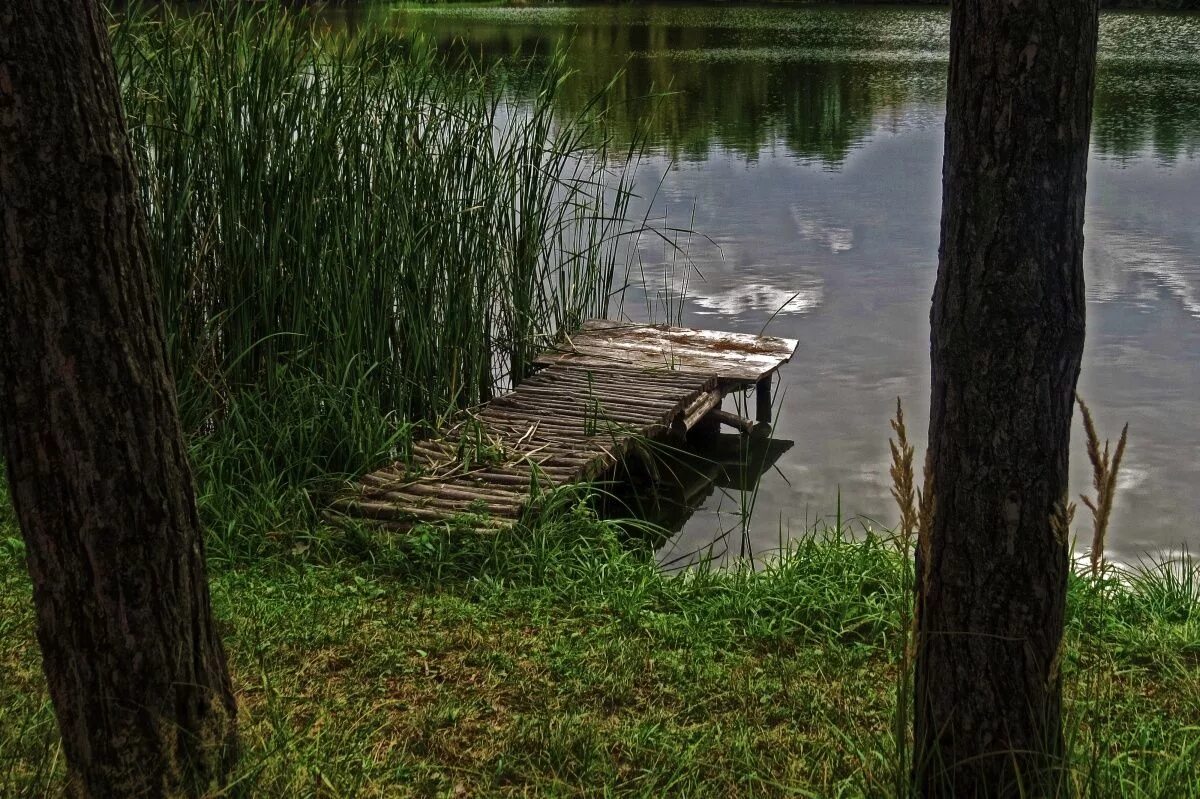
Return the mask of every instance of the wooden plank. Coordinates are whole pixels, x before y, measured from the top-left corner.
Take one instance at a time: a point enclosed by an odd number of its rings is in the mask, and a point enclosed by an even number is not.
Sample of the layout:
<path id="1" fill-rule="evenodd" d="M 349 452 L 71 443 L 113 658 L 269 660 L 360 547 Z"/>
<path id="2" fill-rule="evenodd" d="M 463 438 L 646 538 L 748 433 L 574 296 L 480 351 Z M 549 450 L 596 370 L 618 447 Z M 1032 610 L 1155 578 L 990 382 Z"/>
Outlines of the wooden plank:
<path id="1" fill-rule="evenodd" d="M 598 425 L 608 421 L 627 425 L 635 430 L 639 427 L 662 423 L 665 418 L 670 416 L 669 408 L 657 412 L 632 410 L 622 411 L 611 407 L 593 406 L 586 402 L 548 402 L 531 403 L 519 409 L 525 413 L 556 417 L 560 419 L 581 420 L 585 427 Z M 507 414 L 488 415 L 480 416 L 485 423 L 494 418 L 512 418 Z M 504 410 L 517 411 L 517 406 Z"/>
<path id="2" fill-rule="evenodd" d="M 608 368 L 622 366 L 641 371 L 659 370 L 713 375 L 723 380 L 756 382 L 790 360 L 798 344 L 797 340 L 677 327 L 624 324 L 603 320 L 592 320 L 585 323 L 582 330 L 569 336 L 556 347 L 535 359 L 536 365 L 569 364 L 578 367 Z"/>
<path id="3" fill-rule="evenodd" d="M 694 381 L 690 386 L 666 389 L 633 382 L 619 386 L 599 387 L 582 384 L 543 384 L 532 385 L 524 384 L 505 398 L 514 397 L 521 401 L 537 402 L 538 398 L 578 400 L 595 400 L 621 406 L 650 406 L 664 410 L 716 387 L 700 386 Z"/>
<path id="4" fill-rule="evenodd" d="M 530 464 L 520 464 L 513 466 L 509 466 L 502 470 L 487 468 L 478 468 L 438 478 L 422 477 L 416 479 L 429 482 L 436 480 L 473 482 L 480 485 L 499 485 L 530 486 L 534 478 L 535 467 Z M 413 482 L 415 478 L 402 471 L 403 463 L 396 466 L 384 468 L 366 476 L 376 480 L 388 481 Z M 538 469 L 540 485 L 557 477 L 568 477 L 570 470 L 563 470 L 563 474 L 551 473 Z"/>
<path id="5" fill-rule="evenodd" d="M 588 320 L 583 323 L 581 330 L 583 335 L 601 338 L 619 337 L 625 339 L 638 336 L 663 339 L 676 343 L 716 350 L 736 351 L 776 356 L 786 359 L 792 357 L 799 341 L 771 336 L 691 328 L 618 322 L 611 320 Z"/>
<path id="6" fill-rule="evenodd" d="M 552 419 L 556 414 L 566 418 L 582 418 L 589 419 L 600 417 L 637 423 L 643 421 L 657 421 L 671 414 L 678 404 L 670 399 L 662 399 L 655 405 L 641 403 L 634 405 L 614 401 L 602 402 L 595 398 L 582 396 L 573 398 L 559 395 L 537 395 L 529 393 L 520 396 L 508 395 L 503 402 L 497 400 L 477 417 L 483 421 L 502 416 L 505 410 L 523 410 L 543 413 Z"/>
<path id="7" fill-rule="evenodd" d="M 689 392 L 678 391 L 656 396 L 649 396 L 632 393 L 627 386 L 624 395 L 619 394 L 615 388 L 604 391 L 593 391 L 581 386 L 578 391 L 568 392 L 548 387 L 523 385 L 516 392 L 508 395 L 503 399 L 532 397 L 536 400 L 544 399 L 563 399 L 586 402 L 593 401 L 603 405 L 611 405 L 626 408 L 649 408 L 660 412 L 672 410 L 698 392 L 693 391 Z M 494 400 L 490 407 L 494 407 L 498 404 Z"/>
<path id="8" fill-rule="evenodd" d="M 718 392 L 710 392 L 699 397 L 683 411 L 678 420 L 685 432 L 690 429 L 711 411 L 720 406 L 722 395 Z"/>
<path id="9" fill-rule="evenodd" d="M 462 516 L 466 517 L 472 526 L 499 529 L 508 526 L 503 520 L 495 518 L 490 518 L 467 512 L 461 509 L 451 508 L 440 509 L 398 505 L 386 502 L 376 502 L 343 498 L 334 501 L 333 508 L 346 515 L 370 519 L 393 521 L 406 521 L 412 519 L 431 521 L 447 521 Z"/>
<path id="10" fill-rule="evenodd" d="M 401 491 L 364 493 L 356 502 L 361 503 L 383 503 L 394 507 L 452 511 L 458 513 L 484 513 L 491 516 L 516 517 L 527 507 L 528 502 L 501 502 L 477 498 L 469 499 L 446 495 L 415 494 Z"/>
<path id="11" fill-rule="evenodd" d="M 654 427 L 652 424 L 640 425 L 623 423 L 602 418 L 595 419 L 590 425 L 584 416 L 558 416 L 558 420 L 563 425 L 562 429 L 569 430 L 577 433 L 580 438 L 608 438 L 609 432 L 619 432 L 623 435 L 636 434 L 641 427 Z M 534 411 L 511 409 L 506 412 L 503 417 L 497 417 L 498 422 L 509 420 L 523 421 L 532 424 L 546 417 Z"/>
<path id="12" fill-rule="evenodd" d="M 591 367 L 568 360 L 556 364 L 556 369 L 547 369 L 534 374 L 520 385 L 541 380 L 568 383 L 580 383 L 619 388 L 623 386 L 635 385 L 666 389 L 695 387 L 696 377 L 706 377 L 716 382 L 716 375 L 699 375 L 676 372 L 665 367 L 634 371 L 620 362 L 611 362 Z"/>
<path id="13" fill-rule="evenodd" d="M 402 484 L 391 484 L 383 486 L 365 480 L 360 495 L 367 498 L 376 498 L 382 496 L 442 497 L 460 500 L 480 500 L 490 504 L 521 506 L 527 503 L 530 498 L 530 491 L 506 491 L 489 488 L 461 485 L 452 481 L 435 483 L 430 482 L 414 481 Z"/>
<path id="14" fill-rule="evenodd" d="M 534 363 L 545 365 L 569 362 L 572 366 L 601 368 L 619 365 L 634 369 L 661 369 L 701 375 L 717 375 L 720 379 L 742 383 L 755 383 L 780 365 L 775 359 L 750 358 L 732 359 L 703 352 L 670 351 L 649 346 L 619 346 L 585 343 L 575 345 L 572 349 L 540 354 Z"/>

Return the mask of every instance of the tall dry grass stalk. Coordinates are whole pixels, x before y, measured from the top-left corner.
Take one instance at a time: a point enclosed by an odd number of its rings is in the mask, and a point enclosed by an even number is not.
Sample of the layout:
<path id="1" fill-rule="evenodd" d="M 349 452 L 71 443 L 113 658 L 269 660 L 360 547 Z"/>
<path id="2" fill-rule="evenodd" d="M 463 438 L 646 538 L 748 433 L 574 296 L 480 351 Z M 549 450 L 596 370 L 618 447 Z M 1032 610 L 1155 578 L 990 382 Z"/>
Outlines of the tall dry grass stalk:
<path id="1" fill-rule="evenodd" d="M 913 795 L 913 775 L 910 768 L 912 718 L 920 709 L 915 707 L 912 686 L 916 656 L 919 644 L 919 625 L 921 592 L 928 574 L 930 540 L 935 511 L 935 503 L 930 453 L 926 451 L 922 488 L 915 489 L 914 448 L 908 438 L 901 400 L 897 398 L 895 418 L 890 421 L 896 439 L 888 439 L 891 455 L 890 475 L 892 480 L 891 493 L 901 514 L 896 546 L 904 559 L 904 571 L 898 603 L 898 615 L 905 620 L 895 690 L 897 708 L 893 726 L 893 737 L 896 750 L 896 770 L 894 780 L 894 795 L 901 798 Z"/>
<path id="2" fill-rule="evenodd" d="M 900 535 L 906 551 L 917 529 L 919 520 L 914 482 L 914 471 L 913 464 L 914 448 L 908 441 L 901 400 L 897 397 L 895 418 L 889 421 L 897 439 L 889 439 L 892 462 L 889 470 L 892 481 L 891 494 L 895 500 L 900 512 Z"/>
<path id="3" fill-rule="evenodd" d="M 895 687 L 896 707 L 893 730 L 897 766 L 894 779 L 895 796 L 904 797 L 912 794 L 912 776 L 909 771 L 912 718 L 915 711 L 911 686 L 918 642 L 918 626 L 921 576 L 928 563 L 928 543 L 934 512 L 931 472 L 927 452 L 922 489 L 915 488 L 914 447 L 909 441 L 901 400 L 897 398 L 895 417 L 889 422 L 896 438 L 888 440 L 891 456 L 890 474 L 892 482 L 891 493 L 901 514 L 896 545 L 903 559 L 904 568 L 897 610 L 901 620 L 906 618 L 899 656 L 900 664 Z"/>
<path id="4" fill-rule="evenodd" d="M 1081 397 L 1076 396 L 1081 411 L 1087 442 L 1087 453 L 1092 466 L 1094 487 L 1096 494 L 1094 499 L 1082 494 L 1081 501 L 1091 510 L 1093 519 L 1093 535 L 1090 553 L 1090 562 L 1093 579 L 1099 576 L 1104 564 L 1105 543 L 1116 491 L 1120 468 L 1127 441 L 1128 423 L 1124 426 L 1115 451 L 1110 453 L 1110 443 L 1106 438 L 1102 448 L 1090 409 Z"/>
<path id="5" fill-rule="evenodd" d="M 925 460 L 922 489 L 915 489 L 914 449 L 908 439 L 901 401 L 897 398 L 895 418 L 889 422 L 897 438 L 889 440 L 892 461 L 889 473 L 892 480 L 891 493 L 900 511 L 899 542 L 905 553 L 910 552 L 915 538 L 921 561 L 927 561 L 929 536 L 931 532 L 934 512 L 934 497 L 932 483 L 932 472 L 927 451 Z"/>

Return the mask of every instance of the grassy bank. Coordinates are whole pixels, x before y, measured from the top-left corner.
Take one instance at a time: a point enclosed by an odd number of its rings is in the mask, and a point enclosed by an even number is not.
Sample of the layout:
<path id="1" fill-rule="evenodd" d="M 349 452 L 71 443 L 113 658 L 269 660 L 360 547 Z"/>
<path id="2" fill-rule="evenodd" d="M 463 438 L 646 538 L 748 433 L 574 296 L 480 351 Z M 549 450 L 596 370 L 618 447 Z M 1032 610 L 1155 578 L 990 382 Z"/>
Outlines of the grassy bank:
<path id="1" fill-rule="evenodd" d="M 894 796 L 903 771 L 894 731 L 906 563 L 883 537 L 849 543 L 827 531 L 816 533 L 758 571 L 700 569 L 675 578 L 660 573 L 647 553 L 621 542 L 618 528 L 593 518 L 576 496 L 563 495 L 551 522 L 485 540 L 436 531 L 402 540 L 312 526 L 303 538 L 271 539 L 251 558 L 235 558 L 218 539 L 213 550 L 213 597 L 234 673 L 245 749 L 234 794 L 270 796 Z M 1071 580 L 1065 669 L 1072 782 L 1084 796 L 1186 797 L 1200 794 L 1200 620 L 1195 567 L 1183 580 L 1165 571 L 1128 582 Z M 53 797 L 61 789 L 62 763 L 33 635 L 28 582 L 7 504 L 0 505 L 0 795 Z"/>

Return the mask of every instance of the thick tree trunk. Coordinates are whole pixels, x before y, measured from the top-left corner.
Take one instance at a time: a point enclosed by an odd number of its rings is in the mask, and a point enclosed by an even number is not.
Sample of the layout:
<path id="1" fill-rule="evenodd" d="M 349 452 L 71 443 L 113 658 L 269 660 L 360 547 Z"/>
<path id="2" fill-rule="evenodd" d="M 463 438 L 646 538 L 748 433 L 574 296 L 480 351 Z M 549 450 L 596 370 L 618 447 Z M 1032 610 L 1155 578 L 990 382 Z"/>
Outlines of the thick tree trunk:
<path id="1" fill-rule="evenodd" d="M 1069 544 L 1051 520 L 1067 493 L 1069 428 L 1084 339 L 1085 304 L 1082 268 L 1084 197 L 1098 23 L 1097 0 L 953 0 L 940 259 L 932 310 L 932 383 L 929 466 L 934 505 L 933 520 L 920 543 L 914 773 L 922 795 L 969 797 L 1038 795 L 1051 777 L 1062 750 L 1059 652 L 1063 631 Z"/>
<path id="2" fill-rule="evenodd" d="M 222 778 L 234 754 L 235 704 L 221 646 L 211 618 L 203 548 L 154 287 L 147 236 L 106 32 L 95 0 L 0 0 L 0 419 L 11 494 L 26 543 L 45 670 L 75 792 L 92 797 L 157 796 L 197 793 Z"/>

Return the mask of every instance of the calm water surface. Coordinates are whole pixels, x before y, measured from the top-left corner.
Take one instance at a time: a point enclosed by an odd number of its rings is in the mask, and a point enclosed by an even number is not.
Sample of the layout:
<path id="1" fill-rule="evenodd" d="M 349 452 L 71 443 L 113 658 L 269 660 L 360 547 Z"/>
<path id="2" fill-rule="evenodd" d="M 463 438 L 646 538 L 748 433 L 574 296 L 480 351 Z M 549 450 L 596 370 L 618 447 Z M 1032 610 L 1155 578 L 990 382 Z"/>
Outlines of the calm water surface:
<path id="1" fill-rule="evenodd" d="M 766 551 L 841 506 L 843 514 L 891 526 L 897 516 L 888 494 L 888 420 L 897 396 L 903 398 L 920 449 L 928 411 L 928 313 L 937 257 L 948 16 L 944 10 L 864 8 L 859 9 L 664 7 L 382 9 L 389 23 L 424 32 L 447 46 L 459 39 L 484 57 L 542 57 L 559 42 L 573 41 L 568 63 L 578 74 L 562 89 L 561 114 L 574 115 L 615 73 L 613 123 L 618 140 L 645 129 L 651 154 L 640 185 L 656 225 L 690 228 L 703 235 L 684 239 L 692 270 L 669 247 L 647 239 L 640 249 L 641 265 L 653 285 L 679 288 L 688 277 L 684 324 L 752 332 L 761 330 L 801 340 L 798 356 L 783 369 L 776 436 L 794 441 L 754 496 L 749 536 L 756 551 Z M 1200 365 L 1200 20 L 1198 15 L 1108 14 L 1103 23 L 1087 211 L 1088 338 L 1080 391 L 1093 407 L 1102 433 L 1115 438 L 1126 420 L 1131 432 L 1109 550 L 1124 560 L 1184 545 L 1200 551 Z M 719 531 L 733 528 L 735 552 L 744 496 L 717 490 L 662 552 L 665 561 L 709 544 Z M 1090 477 L 1078 427 L 1071 461 L 1074 492 L 1090 491 Z M 657 299 L 654 291 L 627 298 L 626 313 L 643 319 Z M 1082 507 L 1076 524 L 1082 532 L 1089 521 Z"/>

